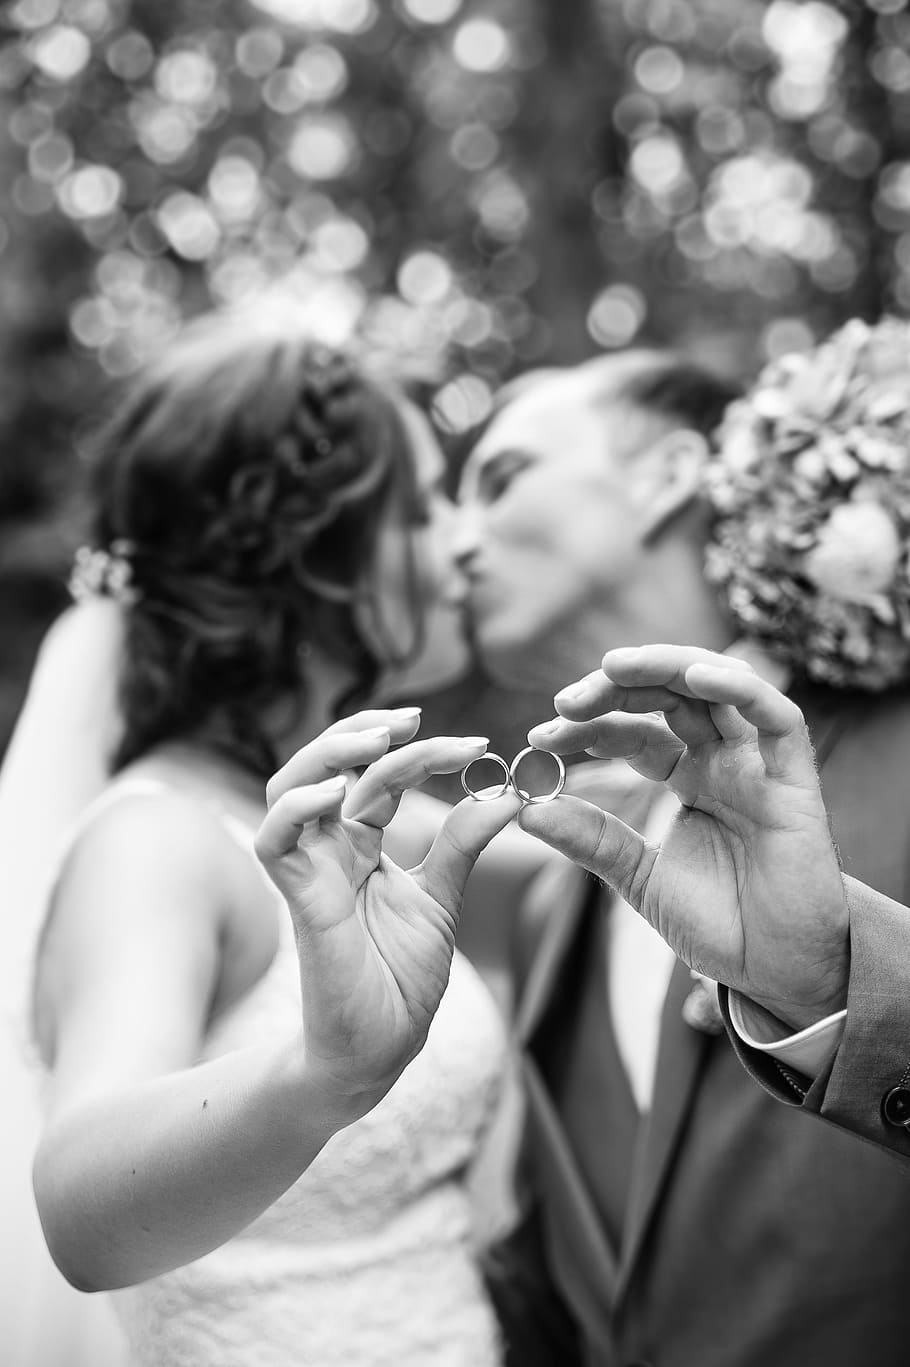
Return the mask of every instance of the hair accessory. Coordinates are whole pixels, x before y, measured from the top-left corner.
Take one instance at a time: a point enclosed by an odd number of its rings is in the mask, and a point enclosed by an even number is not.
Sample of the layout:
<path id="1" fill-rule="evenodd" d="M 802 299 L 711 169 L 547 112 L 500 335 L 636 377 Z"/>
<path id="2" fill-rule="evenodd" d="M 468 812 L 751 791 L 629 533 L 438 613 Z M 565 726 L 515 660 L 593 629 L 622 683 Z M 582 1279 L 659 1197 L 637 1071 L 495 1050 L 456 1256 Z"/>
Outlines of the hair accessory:
<path id="1" fill-rule="evenodd" d="M 81 546 L 76 552 L 67 587 L 75 601 L 82 601 L 88 597 L 106 596 L 122 604 L 134 603 L 138 595 L 133 583 L 133 570 L 129 557 L 133 551 L 133 544 L 121 538 L 112 542 L 109 549 Z"/>
<path id="2" fill-rule="evenodd" d="M 491 801 L 500 797 L 509 789 L 511 778 L 509 767 L 505 760 L 497 754 L 487 751 L 483 755 L 471 760 L 461 772 L 461 783 L 466 794 L 478 801 Z M 472 766 L 482 761 L 492 761 L 500 766 L 504 775 L 502 782 L 493 790 L 474 791 L 468 784 L 467 775 Z"/>
<path id="3" fill-rule="evenodd" d="M 488 752 L 471 761 L 461 772 L 461 783 L 466 794 L 479 801 L 493 800 L 503 795 L 510 786 L 525 804 L 547 802 L 556 797 L 562 792 L 566 779 L 565 765 L 561 757 L 528 745 L 515 756 L 510 766 L 497 754 Z M 538 795 L 532 795 L 518 785 L 517 776 L 518 767 L 527 756 L 535 753 L 546 754 L 554 761 L 557 767 L 557 778 L 555 786 L 551 791 Z M 466 776 L 472 765 L 483 760 L 490 760 L 500 765 L 505 775 L 503 782 L 494 791 L 484 791 L 483 795 L 470 787 Z"/>
<path id="4" fill-rule="evenodd" d="M 768 364 L 747 396 L 729 406 L 717 435 L 717 450 L 708 468 L 707 491 L 717 517 L 706 557 L 706 576 L 720 587 L 729 614 L 744 633 L 809 677 L 834 686 L 881 690 L 910 677 L 910 323 L 888 317 L 874 326 L 853 319 L 811 353 L 785 356 Z"/>

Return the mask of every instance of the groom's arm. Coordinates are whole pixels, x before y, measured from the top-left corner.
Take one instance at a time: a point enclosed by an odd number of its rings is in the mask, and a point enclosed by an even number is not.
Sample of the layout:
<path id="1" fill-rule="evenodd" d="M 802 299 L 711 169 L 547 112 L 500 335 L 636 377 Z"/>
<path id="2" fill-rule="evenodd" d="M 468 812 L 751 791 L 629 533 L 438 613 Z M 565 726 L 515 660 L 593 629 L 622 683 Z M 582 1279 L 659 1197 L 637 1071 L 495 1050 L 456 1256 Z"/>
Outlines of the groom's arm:
<path id="1" fill-rule="evenodd" d="M 730 1019 L 728 991 L 721 990 L 721 1004 L 733 1048 L 751 1076 L 781 1101 L 818 1114 L 823 1119 L 905 1159 L 910 1159 L 910 910 L 861 883 L 844 878 L 850 912 L 850 965 L 846 1016 L 839 1044 L 815 1077 L 797 1073 L 769 1055 L 746 1046 Z"/>

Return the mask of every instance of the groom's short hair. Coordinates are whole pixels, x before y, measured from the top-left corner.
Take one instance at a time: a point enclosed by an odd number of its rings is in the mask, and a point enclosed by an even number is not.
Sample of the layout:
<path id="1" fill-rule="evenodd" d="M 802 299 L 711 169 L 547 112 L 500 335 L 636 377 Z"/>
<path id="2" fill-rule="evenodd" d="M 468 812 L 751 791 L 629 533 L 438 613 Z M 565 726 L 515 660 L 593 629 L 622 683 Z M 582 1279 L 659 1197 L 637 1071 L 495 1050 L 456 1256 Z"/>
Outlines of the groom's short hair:
<path id="1" fill-rule="evenodd" d="M 742 387 L 734 378 L 717 373 L 703 364 L 685 359 L 675 353 L 657 351 L 628 352 L 629 370 L 617 383 L 612 374 L 617 358 L 607 356 L 585 363 L 595 376 L 599 370 L 603 376 L 603 387 L 599 392 L 595 386 L 595 400 L 605 407 L 629 407 L 652 419 L 660 420 L 668 427 L 683 427 L 700 433 L 710 440 L 720 424 L 727 406 L 742 395 Z M 633 364 L 636 357 L 640 357 L 640 365 Z"/>

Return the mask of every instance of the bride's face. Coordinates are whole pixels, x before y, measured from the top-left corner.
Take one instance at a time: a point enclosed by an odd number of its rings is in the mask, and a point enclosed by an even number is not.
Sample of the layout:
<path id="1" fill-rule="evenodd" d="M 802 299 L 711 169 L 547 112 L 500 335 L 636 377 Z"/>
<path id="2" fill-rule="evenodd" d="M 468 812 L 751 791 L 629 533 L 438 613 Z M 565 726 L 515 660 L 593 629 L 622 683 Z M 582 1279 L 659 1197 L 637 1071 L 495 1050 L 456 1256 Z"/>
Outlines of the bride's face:
<path id="1" fill-rule="evenodd" d="M 465 673 L 471 660 L 464 627 L 466 583 L 456 564 L 454 554 L 455 509 L 444 490 L 445 460 L 428 421 L 413 404 L 405 403 L 402 412 L 411 444 L 420 512 L 418 520 L 400 507 L 391 506 L 380 532 L 374 569 L 381 617 L 397 651 L 407 650 L 420 628 L 414 612 L 422 615 L 423 632 L 419 651 L 403 666 L 386 670 L 378 690 L 383 698 L 420 698 L 420 694 L 451 684 Z"/>

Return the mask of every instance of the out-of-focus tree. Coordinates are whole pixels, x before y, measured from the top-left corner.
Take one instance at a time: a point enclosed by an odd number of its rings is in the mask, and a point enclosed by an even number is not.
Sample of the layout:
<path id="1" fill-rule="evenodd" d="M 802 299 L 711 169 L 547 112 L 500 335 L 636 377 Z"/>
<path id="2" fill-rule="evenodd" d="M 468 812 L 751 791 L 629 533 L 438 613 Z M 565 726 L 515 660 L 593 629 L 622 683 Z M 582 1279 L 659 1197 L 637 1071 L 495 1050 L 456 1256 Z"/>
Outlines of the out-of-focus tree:
<path id="1" fill-rule="evenodd" d="M 36 632 L 59 603 L 67 543 L 47 515 L 107 381 L 129 375 L 189 315 L 208 305 L 264 297 L 296 310 L 329 342 L 350 339 L 445 366 L 431 392 L 439 427 L 457 439 L 486 416 L 495 385 L 523 367 L 569 361 L 641 340 L 678 344 L 745 374 L 770 354 L 805 345 L 850 315 L 910 309 L 910 15 L 904 0 L 350 0 L 13 0 L 0 17 L 0 523 L 0 598 L 5 640 L 28 658 Z M 21 671 L 5 649 L 7 696 L 0 696 L 0 741 L 21 685 Z"/>

